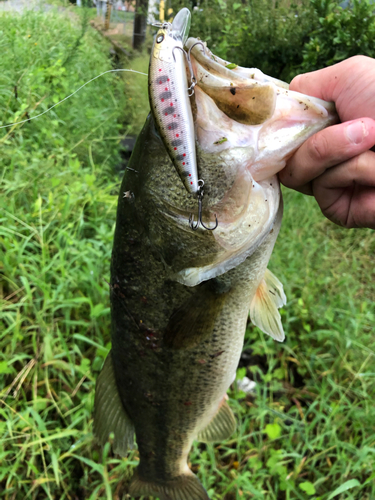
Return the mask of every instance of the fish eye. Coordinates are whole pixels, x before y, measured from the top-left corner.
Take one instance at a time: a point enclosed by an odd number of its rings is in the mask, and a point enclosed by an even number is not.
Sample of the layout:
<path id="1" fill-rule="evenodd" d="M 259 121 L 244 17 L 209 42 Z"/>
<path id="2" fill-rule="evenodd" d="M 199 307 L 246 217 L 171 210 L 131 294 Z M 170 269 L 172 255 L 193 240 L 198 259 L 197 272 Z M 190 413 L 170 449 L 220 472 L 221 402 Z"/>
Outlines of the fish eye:
<path id="1" fill-rule="evenodd" d="M 161 43 L 164 39 L 164 35 L 162 34 L 158 36 L 156 40 L 157 43 Z"/>

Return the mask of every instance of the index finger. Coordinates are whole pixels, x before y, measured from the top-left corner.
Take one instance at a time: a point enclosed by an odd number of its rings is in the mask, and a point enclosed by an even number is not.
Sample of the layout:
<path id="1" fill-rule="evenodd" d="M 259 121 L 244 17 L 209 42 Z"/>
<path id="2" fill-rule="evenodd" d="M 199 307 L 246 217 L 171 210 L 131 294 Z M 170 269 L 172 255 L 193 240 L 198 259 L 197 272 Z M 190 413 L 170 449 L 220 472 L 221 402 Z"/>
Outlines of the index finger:
<path id="1" fill-rule="evenodd" d="M 296 76 L 292 81 L 289 89 L 326 100 L 335 102 L 336 108 L 340 117 L 341 121 L 346 121 L 367 116 L 375 119 L 375 94 L 374 90 L 375 70 L 375 60 L 366 56 L 355 56 L 332 66 L 312 72 Z"/>

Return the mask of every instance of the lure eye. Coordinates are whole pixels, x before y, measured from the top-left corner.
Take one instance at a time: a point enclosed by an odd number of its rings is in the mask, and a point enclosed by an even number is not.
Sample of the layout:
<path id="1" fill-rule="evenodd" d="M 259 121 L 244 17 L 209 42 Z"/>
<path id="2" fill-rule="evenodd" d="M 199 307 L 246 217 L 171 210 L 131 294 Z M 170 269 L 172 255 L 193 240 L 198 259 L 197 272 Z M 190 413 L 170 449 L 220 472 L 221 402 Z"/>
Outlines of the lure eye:
<path id="1" fill-rule="evenodd" d="M 156 40 L 157 43 L 161 43 L 164 39 L 164 35 L 162 34 L 158 36 Z"/>

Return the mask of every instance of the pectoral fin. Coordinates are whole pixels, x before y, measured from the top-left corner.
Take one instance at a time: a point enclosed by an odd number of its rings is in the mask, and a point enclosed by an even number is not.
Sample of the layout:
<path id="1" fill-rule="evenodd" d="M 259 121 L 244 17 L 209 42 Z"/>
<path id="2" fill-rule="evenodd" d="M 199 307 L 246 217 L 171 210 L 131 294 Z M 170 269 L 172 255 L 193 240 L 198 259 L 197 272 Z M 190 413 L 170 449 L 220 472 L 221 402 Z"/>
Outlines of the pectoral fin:
<path id="1" fill-rule="evenodd" d="M 278 307 L 279 308 L 286 304 L 286 297 L 281 282 L 267 269 L 263 278 L 251 303 L 250 310 L 250 316 L 252 323 L 261 329 L 265 333 L 269 335 L 274 339 L 281 342 L 285 339 L 285 336 Z"/>
<path id="2" fill-rule="evenodd" d="M 111 353 L 110 351 L 105 361 L 102 370 L 97 379 L 94 408 L 94 433 L 102 445 L 105 444 L 110 433 L 114 432 L 114 444 L 113 449 L 115 453 L 126 456 L 128 450 L 133 448 L 134 444 L 134 427 L 124 408 L 119 395 L 116 382 Z"/>
<path id="3" fill-rule="evenodd" d="M 224 399 L 220 406 L 218 411 L 210 422 L 197 436 L 197 440 L 203 442 L 208 443 L 220 441 L 227 439 L 232 435 L 236 428 L 236 423 L 235 418 L 232 411 Z"/>

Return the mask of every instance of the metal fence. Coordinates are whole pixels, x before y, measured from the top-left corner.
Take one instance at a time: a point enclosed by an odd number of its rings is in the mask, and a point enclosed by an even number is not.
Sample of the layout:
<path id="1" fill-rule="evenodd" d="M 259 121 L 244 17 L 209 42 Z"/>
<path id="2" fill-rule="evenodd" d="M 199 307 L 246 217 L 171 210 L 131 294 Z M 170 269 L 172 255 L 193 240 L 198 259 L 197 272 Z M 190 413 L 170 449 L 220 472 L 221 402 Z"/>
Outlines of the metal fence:
<path id="1" fill-rule="evenodd" d="M 96 0 L 97 16 L 105 23 L 106 19 L 111 25 L 111 28 L 115 29 L 117 34 L 127 35 L 131 36 L 133 32 L 134 15 L 134 11 L 129 10 L 131 7 L 129 3 L 122 0 L 118 0 L 111 2 L 109 6 L 107 1 Z M 108 7 L 110 10 L 110 20 L 107 20 L 107 12 Z"/>

